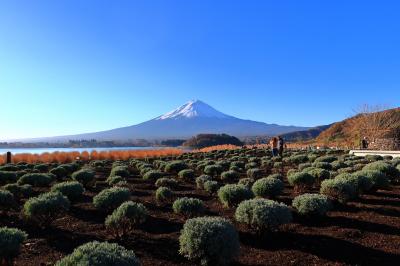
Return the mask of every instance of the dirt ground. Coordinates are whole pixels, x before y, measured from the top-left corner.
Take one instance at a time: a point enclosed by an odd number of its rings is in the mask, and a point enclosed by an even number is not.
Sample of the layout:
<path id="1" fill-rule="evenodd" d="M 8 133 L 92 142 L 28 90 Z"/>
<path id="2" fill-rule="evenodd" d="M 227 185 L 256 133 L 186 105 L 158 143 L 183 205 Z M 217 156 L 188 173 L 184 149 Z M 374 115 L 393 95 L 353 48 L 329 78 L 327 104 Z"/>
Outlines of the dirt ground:
<path id="1" fill-rule="evenodd" d="M 195 197 L 203 200 L 207 208 L 205 215 L 220 215 L 231 219 L 239 231 L 241 246 L 240 257 L 235 261 L 235 265 L 400 265 L 400 185 L 392 186 L 392 190 L 375 192 L 374 194 L 365 195 L 343 207 L 337 207 L 324 218 L 303 218 L 295 215 L 293 223 L 284 226 L 278 231 L 259 237 L 240 224 L 236 224 L 233 219 L 234 209 L 225 209 L 215 196 L 210 196 L 205 191 L 196 190 L 195 182 L 181 182 L 175 192 L 178 197 L 183 196 Z M 16 261 L 16 265 L 51 265 L 80 245 L 93 240 L 116 242 L 134 251 L 144 265 L 195 265 L 177 253 L 179 249 L 178 238 L 186 218 L 173 213 L 171 205 L 159 206 L 155 201 L 154 192 L 156 188 L 151 181 L 145 181 L 134 175 L 128 180 L 132 194 L 131 200 L 143 203 L 147 207 L 149 214 L 148 220 L 126 239 L 118 241 L 113 240 L 106 230 L 103 223 L 107 214 L 96 210 L 92 204 L 92 197 L 105 187 L 99 187 L 86 191 L 83 200 L 73 204 L 66 216 L 55 221 L 50 229 L 41 230 L 24 221 L 20 213 L 16 211 L 0 218 L 0 226 L 17 227 L 24 230 L 29 234 L 29 238 L 24 244 L 20 254 Z M 286 184 L 284 195 L 277 197 L 278 201 L 290 204 L 294 196 L 292 188 Z M 99 173 L 98 180 L 105 180 L 106 173 Z M 37 193 L 49 190 L 41 189 Z"/>

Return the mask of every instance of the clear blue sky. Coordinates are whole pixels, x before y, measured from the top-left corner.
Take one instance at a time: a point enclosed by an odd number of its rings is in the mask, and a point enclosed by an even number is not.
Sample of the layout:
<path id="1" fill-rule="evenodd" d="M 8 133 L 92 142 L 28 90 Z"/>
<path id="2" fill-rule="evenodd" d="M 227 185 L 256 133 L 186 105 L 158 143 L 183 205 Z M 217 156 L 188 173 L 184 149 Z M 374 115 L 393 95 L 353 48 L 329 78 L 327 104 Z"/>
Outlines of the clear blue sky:
<path id="1" fill-rule="evenodd" d="M 365 103 L 400 106 L 400 5 L 398 1 L 297 1 L 203 1 L 131 1 L 69 0 L 29 1 L 0 1 L 0 139 L 60 135 L 96 131 L 135 124 L 155 117 L 192 99 L 200 99 L 225 113 L 239 117 L 272 123 L 310 126 L 330 123 L 351 116 L 354 109 Z"/>

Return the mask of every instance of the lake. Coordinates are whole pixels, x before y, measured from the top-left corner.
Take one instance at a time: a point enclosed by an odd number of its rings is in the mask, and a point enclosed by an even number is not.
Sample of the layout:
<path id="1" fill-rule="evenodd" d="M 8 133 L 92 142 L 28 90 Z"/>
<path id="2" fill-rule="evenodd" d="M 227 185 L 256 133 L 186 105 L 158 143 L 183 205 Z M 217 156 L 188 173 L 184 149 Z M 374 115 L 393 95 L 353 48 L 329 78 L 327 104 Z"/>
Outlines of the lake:
<path id="1" fill-rule="evenodd" d="M 13 154 L 29 153 L 32 154 L 40 154 L 48 152 L 48 153 L 57 152 L 71 152 L 75 151 L 80 152 L 86 151 L 90 152 L 94 150 L 99 151 L 111 151 L 132 150 L 155 150 L 164 149 L 167 147 L 96 147 L 94 148 L 0 148 L 0 154 L 4 154 L 8 152 L 9 151 Z"/>

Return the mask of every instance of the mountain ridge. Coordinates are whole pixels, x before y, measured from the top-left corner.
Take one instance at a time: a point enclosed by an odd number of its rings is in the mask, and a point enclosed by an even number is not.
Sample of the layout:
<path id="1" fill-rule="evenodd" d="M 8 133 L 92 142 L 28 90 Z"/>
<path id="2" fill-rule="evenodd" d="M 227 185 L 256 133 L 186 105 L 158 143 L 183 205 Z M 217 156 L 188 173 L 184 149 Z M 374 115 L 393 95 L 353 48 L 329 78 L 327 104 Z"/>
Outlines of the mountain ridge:
<path id="1" fill-rule="evenodd" d="M 24 139 L 16 140 L 22 142 L 66 142 L 70 140 L 96 139 L 97 140 L 126 141 L 139 139 L 156 140 L 179 138 L 187 139 L 198 134 L 221 134 L 223 133 L 238 137 L 246 136 L 269 135 L 274 135 L 309 129 L 308 127 L 286 126 L 279 125 L 238 118 L 222 113 L 209 105 L 199 100 L 192 100 L 171 111 L 150 120 L 134 125 L 96 132 L 71 135 L 38 138 Z"/>

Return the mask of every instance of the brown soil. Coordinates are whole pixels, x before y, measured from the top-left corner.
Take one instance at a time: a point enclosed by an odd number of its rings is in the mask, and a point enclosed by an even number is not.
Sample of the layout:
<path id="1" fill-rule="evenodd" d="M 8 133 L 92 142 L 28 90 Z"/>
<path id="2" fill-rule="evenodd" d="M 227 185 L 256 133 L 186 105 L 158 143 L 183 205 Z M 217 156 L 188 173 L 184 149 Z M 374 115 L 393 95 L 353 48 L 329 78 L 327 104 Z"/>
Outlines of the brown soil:
<path id="1" fill-rule="evenodd" d="M 400 186 L 396 185 L 389 191 L 379 191 L 373 194 L 361 196 L 359 200 L 350 203 L 344 207 L 337 207 L 324 218 L 304 218 L 295 216 L 293 223 L 283 226 L 279 231 L 260 237 L 254 234 L 241 225 L 235 223 L 240 235 L 241 253 L 235 264 L 240 265 L 399 265 L 400 259 Z M 55 221 L 50 229 L 41 230 L 24 221 L 19 211 L 0 217 L 0 226 L 17 227 L 24 230 L 29 234 L 29 238 L 24 244 L 20 254 L 16 261 L 16 265 L 51 265 L 81 244 L 94 240 L 116 242 L 134 251 L 144 265 L 194 265 L 178 253 L 179 245 L 178 238 L 185 219 L 173 213 L 171 206 L 157 206 L 154 195 L 155 187 L 151 181 L 145 181 L 136 176 L 129 179 L 132 193 L 132 200 L 143 203 L 149 210 L 148 220 L 126 239 L 118 241 L 113 240 L 106 230 L 103 224 L 106 214 L 95 209 L 92 204 L 92 198 L 102 187 L 85 192 L 85 197 L 81 201 L 74 203 L 66 216 Z M 176 190 L 176 195 L 196 197 L 205 201 L 207 208 L 206 215 L 219 215 L 233 219 L 234 209 L 224 209 L 215 196 L 209 196 L 203 191 L 195 190 L 195 183 L 182 182 Z M 294 196 L 292 187 L 286 186 L 284 195 L 276 199 L 290 205 Z M 99 179 L 104 180 L 105 173 Z"/>

